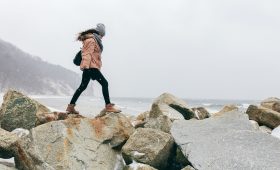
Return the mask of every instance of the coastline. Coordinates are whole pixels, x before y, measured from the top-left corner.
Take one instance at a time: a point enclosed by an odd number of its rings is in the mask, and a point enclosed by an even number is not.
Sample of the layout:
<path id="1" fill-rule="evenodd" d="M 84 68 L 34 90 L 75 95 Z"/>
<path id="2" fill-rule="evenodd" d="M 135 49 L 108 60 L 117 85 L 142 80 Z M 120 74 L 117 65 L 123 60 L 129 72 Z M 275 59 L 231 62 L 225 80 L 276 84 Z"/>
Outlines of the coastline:
<path id="1" fill-rule="evenodd" d="M 96 111 L 103 102 L 101 98 L 82 97 L 79 101 L 80 108 L 91 109 L 92 113 L 85 118 L 86 112 L 82 115 L 63 112 L 52 112 L 45 106 L 61 107 L 69 101 L 69 97 L 31 96 L 31 98 L 17 91 L 8 91 L 5 97 L 4 104 L 1 110 L 1 141 L 8 141 L 0 144 L 5 152 L 2 152 L 3 158 L 13 158 L 11 159 L 0 159 L 0 165 L 14 167 L 21 169 L 34 169 L 34 167 L 62 167 L 69 170 L 69 165 L 74 165 L 74 169 L 81 169 L 80 159 L 84 162 L 81 166 L 93 167 L 100 166 L 101 169 L 113 169 L 124 170 L 125 168 L 146 166 L 158 169 L 168 169 L 181 170 L 185 168 L 191 169 L 218 169 L 222 166 L 229 169 L 238 164 L 238 169 L 257 169 L 265 166 L 268 170 L 279 166 L 279 162 L 275 161 L 280 153 L 273 148 L 279 148 L 280 110 L 280 98 L 269 98 L 261 101 L 260 105 L 251 105 L 246 109 L 247 105 L 257 101 L 201 100 L 188 99 L 188 105 L 184 100 L 166 92 L 154 99 L 128 98 L 111 98 L 125 108 L 131 107 L 135 109 L 140 108 L 148 112 L 133 115 L 128 111 L 117 113 L 104 111 L 95 117 L 100 111 Z M 212 107 L 217 109 L 221 106 L 225 106 L 219 112 L 210 114 L 207 110 Z M 211 164 L 211 168 L 209 168 L 209 157 L 211 162 L 218 159 L 222 160 L 216 164 Z M 244 153 L 244 157 L 235 158 L 240 152 Z M 47 164 L 38 163 L 38 158 L 43 158 L 42 162 L 47 162 Z M 267 160 L 257 155 L 269 155 Z M 58 159 L 49 159 L 49 154 L 51 158 L 61 155 Z M 270 164 L 266 164 L 272 158 L 276 159 Z M 147 102 L 153 105 L 149 111 Z M 65 160 L 66 164 L 60 165 L 61 160 Z M 252 141 L 258 141 L 257 145 L 252 145 Z M 250 162 L 250 164 L 239 164 L 239 162 Z M 231 156 L 224 157 L 230 153 L 235 153 Z M 43 150 L 47 144 L 48 151 Z M 96 149 L 88 150 L 89 146 Z M 108 153 L 112 160 L 107 159 Z M 69 154 L 60 155 L 66 152 Z M 97 161 L 104 162 L 101 164 Z"/>
<path id="2" fill-rule="evenodd" d="M 250 104 L 257 104 L 260 102 L 257 100 L 236 100 L 224 99 L 226 100 L 220 99 L 182 99 L 191 107 L 202 107 L 206 108 L 209 113 L 212 114 L 217 112 L 222 109 L 223 106 L 229 104 L 233 104 L 237 106 L 241 111 L 245 111 Z M 134 116 L 151 109 L 151 104 L 154 98 L 137 98 L 129 97 L 131 98 L 125 97 L 112 97 L 111 99 L 113 103 L 114 103 L 123 110 L 124 113 Z M 104 108 L 103 99 L 104 98 L 98 97 L 81 96 L 77 103 L 77 107 L 83 115 L 89 117 L 93 117 L 100 113 L 100 111 Z M 64 111 L 66 107 L 72 96 L 67 96 L 45 95 L 30 95 L 29 97 L 38 101 L 49 108 L 50 110 L 55 111 Z M 4 94 L 0 92 L 0 104 L 2 104 Z"/>

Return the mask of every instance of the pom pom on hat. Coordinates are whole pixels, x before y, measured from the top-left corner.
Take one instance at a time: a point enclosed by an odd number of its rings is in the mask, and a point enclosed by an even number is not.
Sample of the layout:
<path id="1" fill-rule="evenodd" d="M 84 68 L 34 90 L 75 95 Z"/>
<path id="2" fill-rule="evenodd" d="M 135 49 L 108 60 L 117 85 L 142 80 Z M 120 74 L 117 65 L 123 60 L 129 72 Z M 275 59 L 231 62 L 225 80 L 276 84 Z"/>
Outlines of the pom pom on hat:
<path id="1" fill-rule="evenodd" d="M 96 29 L 96 30 L 99 34 L 99 35 L 103 37 L 104 35 L 105 37 L 105 25 L 101 23 L 98 23 L 95 29 Z"/>

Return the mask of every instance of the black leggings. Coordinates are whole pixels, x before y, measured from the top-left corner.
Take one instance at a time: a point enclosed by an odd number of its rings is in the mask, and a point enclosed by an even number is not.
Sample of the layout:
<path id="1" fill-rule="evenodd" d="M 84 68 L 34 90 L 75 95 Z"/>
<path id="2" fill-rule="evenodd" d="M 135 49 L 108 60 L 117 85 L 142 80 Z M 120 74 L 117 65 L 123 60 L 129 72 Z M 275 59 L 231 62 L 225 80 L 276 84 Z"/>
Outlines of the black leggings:
<path id="1" fill-rule="evenodd" d="M 83 71 L 82 80 L 82 81 L 79 87 L 74 94 L 71 100 L 70 104 L 75 104 L 81 94 L 87 87 L 90 81 L 90 79 L 95 80 L 96 80 L 100 83 L 102 87 L 102 91 L 105 102 L 105 104 L 110 104 L 110 100 L 108 87 L 108 83 L 107 81 L 102 74 L 99 69 L 95 68 L 89 68 L 91 69 L 86 69 Z"/>

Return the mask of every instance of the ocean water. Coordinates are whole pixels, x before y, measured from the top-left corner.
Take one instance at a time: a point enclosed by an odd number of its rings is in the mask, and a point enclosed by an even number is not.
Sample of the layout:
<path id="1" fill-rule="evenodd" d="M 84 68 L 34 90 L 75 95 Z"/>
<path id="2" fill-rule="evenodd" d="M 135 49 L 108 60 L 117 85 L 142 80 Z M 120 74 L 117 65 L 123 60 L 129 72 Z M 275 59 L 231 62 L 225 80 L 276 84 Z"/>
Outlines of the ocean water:
<path id="1" fill-rule="evenodd" d="M 182 99 L 185 100 L 189 107 L 203 107 L 207 109 L 211 113 L 217 112 L 222 109 L 223 106 L 227 104 L 234 104 L 239 107 L 240 111 L 246 111 L 246 110 L 250 104 L 257 104 L 260 102 L 256 100 L 225 100 L 203 99 Z M 124 113 L 131 115 L 137 115 L 142 112 L 150 110 L 154 98 L 124 98 L 120 97 L 116 98 L 111 98 L 111 102 L 116 104 L 117 106 L 121 108 Z M 77 102 L 77 110 L 79 110 L 81 114 L 89 117 L 93 117 L 97 115 L 105 106 L 103 98 L 81 96 Z M 66 109 L 67 105 L 70 101 L 72 96 L 29 96 L 38 101 L 44 105 L 49 107 L 52 110 L 63 111 Z M 0 94 L 0 103 L 2 103 L 3 94 Z"/>

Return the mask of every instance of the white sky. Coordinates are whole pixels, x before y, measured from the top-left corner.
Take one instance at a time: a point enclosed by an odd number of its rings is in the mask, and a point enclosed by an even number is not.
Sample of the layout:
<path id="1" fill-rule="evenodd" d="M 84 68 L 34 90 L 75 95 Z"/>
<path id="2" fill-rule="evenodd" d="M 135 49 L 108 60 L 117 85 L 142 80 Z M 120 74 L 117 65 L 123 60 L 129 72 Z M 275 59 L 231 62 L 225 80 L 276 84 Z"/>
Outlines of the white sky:
<path id="1" fill-rule="evenodd" d="M 96 23 L 101 22 L 105 24 L 107 29 L 106 36 L 103 40 L 104 46 L 102 72 L 109 82 L 110 95 L 114 97 L 156 97 L 165 92 L 169 92 L 179 97 L 189 98 L 236 99 L 261 99 L 272 96 L 280 96 L 280 47 L 280 0 L 274 0 L 144 0 L 49 0 L 45 1 L 31 0 L 0 0 L 0 38 L 17 46 L 30 54 L 38 56 L 51 63 L 58 64 L 81 74 L 78 67 L 73 66 L 72 60 L 81 45 L 79 42 L 74 41 L 77 33 L 86 29 L 95 27 Z M 100 91 L 100 87 L 96 88 Z"/>

